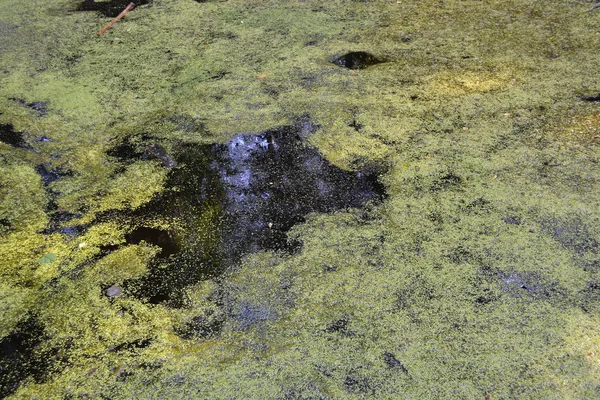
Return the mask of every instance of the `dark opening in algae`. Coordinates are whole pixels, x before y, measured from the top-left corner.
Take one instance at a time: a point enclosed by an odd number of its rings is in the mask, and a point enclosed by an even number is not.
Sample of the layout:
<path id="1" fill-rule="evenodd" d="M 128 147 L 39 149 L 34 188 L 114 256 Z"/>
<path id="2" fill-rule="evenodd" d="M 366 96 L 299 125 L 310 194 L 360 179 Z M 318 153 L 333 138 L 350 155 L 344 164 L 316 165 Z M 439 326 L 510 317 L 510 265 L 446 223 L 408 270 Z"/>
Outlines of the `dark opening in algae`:
<path id="1" fill-rule="evenodd" d="M 224 144 L 185 146 L 179 150 L 178 162 L 183 166 L 173 171 L 170 184 L 175 189 L 148 206 L 143 212 L 154 213 L 158 212 L 168 217 L 176 217 L 186 226 L 187 238 L 182 238 L 184 251 L 170 258 L 167 267 L 154 268 L 139 293 L 153 302 L 161 302 L 170 299 L 175 291 L 206 277 L 218 275 L 227 266 L 235 265 L 244 255 L 263 250 L 293 252 L 299 244 L 288 241 L 287 234 L 291 227 L 304 220 L 307 214 L 315 212 L 321 213 L 350 208 L 358 208 L 370 201 L 380 201 L 385 195 L 384 187 L 377 181 L 376 173 L 368 171 L 348 172 L 334 166 L 303 140 L 300 127 L 289 126 L 255 135 L 239 135 Z"/>
<path id="2" fill-rule="evenodd" d="M 107 17 L 116 17 L 126 8 L 129 3 L 133 3 L 137 6 L 151 4 L 151 0 L 120 0 L 102 1 L 98 2 L 94 0 L 84 0 L 77 9 L 77 11 L 97 11 L 101 13 Z"/>
<path id="3" fill-rule="evenodd" d="M 36 381 L 43 381 L 45 372 L 50 367 L 51 359 L 39 354 L 36 356 L 34 351 L 36 347 L 43 339 L 43 332 L 40 326 L 32 319 L 22 323 L 19 330 L 0 341 L 0 397 L 3 398 L 13 392 L 25 378 L 31 377 Z"/>
<path id="4" fill-rule="evenodd" d="M 335 58 L 332 62 L 342 67 L 355 70 L 369 68 L 367 67 L 385 62 L 385 60 L 380 59 L 369 53 L 364 51 L 358 51 L 354 52 L 350 52 L 341 56 Z"/>
<path id="5" fill-rule="evenodd" d="M 27 148 L 28 146 L 27 142 L 23 139 L 23 133 L 15 131 L 13 126 L 9 124 L 0 124 L 0 142 L 3 142 L 14 147 L 21 148 Z"/>

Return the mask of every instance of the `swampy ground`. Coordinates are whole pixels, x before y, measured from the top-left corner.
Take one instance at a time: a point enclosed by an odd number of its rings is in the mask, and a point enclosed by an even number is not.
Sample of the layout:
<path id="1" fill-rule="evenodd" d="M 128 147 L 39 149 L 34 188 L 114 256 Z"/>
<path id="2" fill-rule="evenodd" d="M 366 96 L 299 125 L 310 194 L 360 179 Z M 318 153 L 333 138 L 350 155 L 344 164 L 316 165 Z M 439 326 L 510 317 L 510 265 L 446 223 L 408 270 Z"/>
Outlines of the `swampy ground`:
<path id="1" fill-rule="evenodd" d="M 0 396 L 11 398 L 200 398 L 223 399 L 434 398 L 439 399 L 600 398 L 600 101 L 600 13 L 591 2 L 568 0 L 277 1 L 267 0 L 145 0 L 101 37 L 96 32 L 126 5 L 127 1 L 0 0 Z"/>

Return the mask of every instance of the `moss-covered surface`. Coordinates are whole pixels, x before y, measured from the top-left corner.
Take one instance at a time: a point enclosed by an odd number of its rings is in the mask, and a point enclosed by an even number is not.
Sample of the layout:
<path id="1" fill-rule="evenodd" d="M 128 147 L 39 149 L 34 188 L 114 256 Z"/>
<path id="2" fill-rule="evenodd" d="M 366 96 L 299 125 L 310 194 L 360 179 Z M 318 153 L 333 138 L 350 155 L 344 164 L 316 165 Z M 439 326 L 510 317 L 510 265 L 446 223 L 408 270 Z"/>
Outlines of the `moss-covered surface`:
<path id="1" fill-rule="evenodd" d="M 465 1 L 383 1 L 157 0 L 135 9 L 100 38 L 96 33 L 109 19 L 96 12 L 75 11 L 81 3 L 70 0 L 0 0 L 0 127 L 22 133 L 24 145 L 0 142 L 0 335 L 3 341 L 1 393 L 16 398 L 487 398 L 597 398 L 600 394 L 600 223 L 599 157 L 600 103 L 582 101 L 579 96 L 600 93 L 598 15 L 587 2 L 507 0 Z M 173 155 L 190 144 L 222 142 L 241 132 L 252 133 L 288 124 L 300 116 L 309 116 L 319 128 L 309 141 L 335 165 L 345 168 L 380 168 L 389 197 L 364 209 L 310 216 L 290 234 L 304 245 L 297 254 L 256 253 L 211 280 L 185 282 L 182 305 L 152 304 L 138 292 L 161 250 L 150 242 L 129 243 L 126 236 L 139 225 L 174 231 L 184 246 L 194 246 L 194 238 L 214 246 L 212 209 L 182 209 L 182 215 L 196 214 L 197 223 L 182 224 L 181 216 L 141 212 L 150 201 L 165 195 L 170 172 L 158 159 L 119 157 L 123 143 L 138 155 L 150 144 L 159 144 Z M 344 69 L 330 61 L 350 51 L 367 51 L 385 62 L 360 70 Z M 108 296 L 106 290 L 114 284 L 124 288 L 118 296 Z"/>

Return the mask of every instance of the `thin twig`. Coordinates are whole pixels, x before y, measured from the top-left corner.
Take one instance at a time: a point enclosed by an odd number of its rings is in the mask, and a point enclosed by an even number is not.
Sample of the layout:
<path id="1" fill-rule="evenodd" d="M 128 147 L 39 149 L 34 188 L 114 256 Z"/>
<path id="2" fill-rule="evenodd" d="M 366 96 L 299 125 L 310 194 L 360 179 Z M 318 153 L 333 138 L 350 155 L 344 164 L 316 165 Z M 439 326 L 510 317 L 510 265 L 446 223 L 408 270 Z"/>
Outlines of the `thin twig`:
<path id="1" fill-rule="evenodd" d="M 135 7 L 135 4 L 132 2 L 128 4 L 128 5 L 120 14 L 101 29 L 98 33 L 98 35 L 103 35 L 113 24 L 117 22 L 121 19 L 130 11 Z"/>

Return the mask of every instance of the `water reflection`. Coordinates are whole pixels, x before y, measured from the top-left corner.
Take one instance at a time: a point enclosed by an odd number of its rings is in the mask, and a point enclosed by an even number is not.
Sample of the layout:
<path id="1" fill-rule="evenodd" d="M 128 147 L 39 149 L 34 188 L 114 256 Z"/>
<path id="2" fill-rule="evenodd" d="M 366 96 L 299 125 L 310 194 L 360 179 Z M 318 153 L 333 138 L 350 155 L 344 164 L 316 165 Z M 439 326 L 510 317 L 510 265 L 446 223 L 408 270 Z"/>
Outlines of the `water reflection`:
<path id="1" fill-rule="evenodd" d="M 153 303 L 171 300 L 175 291 L 209 276 L 218 275 L 225 268 L 238 262 L 244 255 L 262 250 L 292 252 L 300 244 L 288 242 L 286 234 L 292 226 L 304 220 L 306 215 L 313 212 L 320 213 L 363 206 L 368 201 L 381 199 L 385 192 L 374 173 L 344 171 L 332 165 L 302 139 L 306 133 L 306 123 L 253 135 L 240 135 L 225 144 L 203 145 L 188 145 L 181 148 L 176 158 L 180 166 L 172 171 L 169 185 L 174 189 L 151 206 L 152 211 L 178 219 L 186 232 L 179 238 L 179 252 L 160 262 L 162 266 L 153 269 L 144 286 L 144 291 Z"/>
<path id="2" fill-rule="evenodd" d="M 279 250 L 290 250 L 291 244 L 286 241 L 286 232 L 310 212 L 326 212 L 353 207 L 359 207 L 368 201 L 379 198 L 384 194 L 374 174 L 344 171 L 332 165 L 313 148 L 305 143 L 296 129 L 289 127 L 256 135 L 239 135 L 226 144 L 212 147 L 216 158 L 210 166 L 219 176 L 225 192 L 224 204 L 223 245 L 239 255 L 264 249 Z"/>

